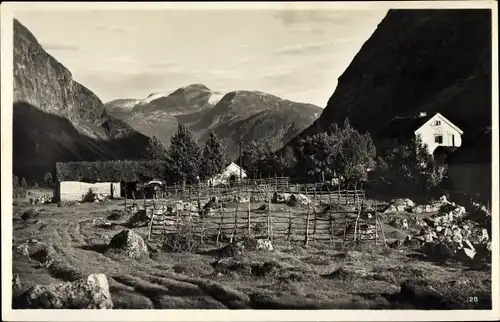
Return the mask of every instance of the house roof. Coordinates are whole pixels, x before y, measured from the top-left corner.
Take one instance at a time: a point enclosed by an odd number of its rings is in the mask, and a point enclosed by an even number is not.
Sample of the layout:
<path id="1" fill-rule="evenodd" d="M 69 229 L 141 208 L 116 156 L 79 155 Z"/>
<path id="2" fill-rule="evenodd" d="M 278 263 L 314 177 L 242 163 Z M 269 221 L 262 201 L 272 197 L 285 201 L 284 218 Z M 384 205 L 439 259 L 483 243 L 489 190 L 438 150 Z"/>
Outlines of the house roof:
<path id="1" fill-rule="evenodd" d="M 56 177 L 59 182 L 66 181 L 97 182 L 114 182 L 123 181 L 128 182 L 147 181 L 159 178 L 165 178 L 168 165 L 165 161 L 134 161 L 125 160 L 121 161 L 99 161 L 87 162 L 83 161 L 79 162 L 60 162 L 56 163 Z"/>
<path id="2" fill-rule="evenodd" d="M 225 171 L 230 167 L 232 166 L 239 170 L 240 168 L 243 174 L 244 172 L 246 175 L 246 171 L 238 165 L 236 163 L 232 162 L 225 168 L 224 172 Z"/>
<path id="3" fill-rule="evenodd" d="M 453 128 L 461 134 L 464 132 L 441 114 L 436 112 L 434 115 L 420 116 L 399 116 L 394 118 L 383 128 L 379 134 L 379 138 L 387 138 L 408 137 L 412 136 L 418 129 L 431 119 L 437 116 L 443 121 Z"/>
<path id="4" fill-rule="evenodd" d="M 379 138 L 386 138 L 409 137 L 414 135 L 415 131 L 428 121 L 428 120 L 434 116 L 427 116 L 423 117 L 395 117 L 383 128 L 379 134 Z"/>

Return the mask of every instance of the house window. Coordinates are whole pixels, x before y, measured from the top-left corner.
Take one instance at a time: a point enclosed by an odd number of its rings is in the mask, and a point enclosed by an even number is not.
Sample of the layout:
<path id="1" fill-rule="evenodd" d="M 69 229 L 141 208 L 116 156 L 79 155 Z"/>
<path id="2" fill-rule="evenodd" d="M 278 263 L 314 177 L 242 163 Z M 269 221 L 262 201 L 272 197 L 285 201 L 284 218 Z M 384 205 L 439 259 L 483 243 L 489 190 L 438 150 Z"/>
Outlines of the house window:
<path id="1" fill-rule="evenodd" d="M 437 143 L 442 144 L 443 142 L 443 136 L 441 135 L 436 135 L 435 138 L 435 143 Z"/>
<path id="2" fill-rule="evenodd" d="M 435 126 L 440 126 L 441 125 L 441 121 L 440 120 L 436 120 L 434 123 Z"/>

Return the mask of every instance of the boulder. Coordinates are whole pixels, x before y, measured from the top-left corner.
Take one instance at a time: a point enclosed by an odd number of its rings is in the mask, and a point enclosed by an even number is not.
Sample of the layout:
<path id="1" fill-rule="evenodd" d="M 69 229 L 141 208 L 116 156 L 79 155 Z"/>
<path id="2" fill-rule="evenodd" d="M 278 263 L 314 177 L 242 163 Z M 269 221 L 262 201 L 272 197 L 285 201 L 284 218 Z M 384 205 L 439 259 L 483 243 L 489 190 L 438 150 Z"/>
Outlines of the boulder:
<path id="1" fill-rule="evenodd" d="M 251 272 L 251 267 L 238 260 L 237 260 L 233 257 L 224 257 L 212 263 L 211 266 L 219 273 L 223 273 L 235 272 L 246 273 L 250 274 Z"/>
<path id="2" fill-rule="evenodd" d="M 39 216 L 39 212 L 34 209 L 32 209 L 25 211 L 21 216 L 21 218 L 25 221 L 32 219 L 34 219 Z"/>
<path id="3" fill-rule="evenodd" d="M 391 204 L 384 212 L 385 213 L 393 213 L 398 212 L 398 211 L 397 207 Z"/>
<path id="4" fill-rule="evenodd" d="M 128 229 L 125 229 L 116 235 L 112 238 L 108 245 L 108 250 L 122 254 L 123 254 L 131 258 L 135 258 L 136 259 L 144 257 L 148 255 L 148 251 L 147 246 L 142 237 L 138 235 L 133 231 Z"/>
<path id="5" fill-rule="evenodd" d="M 397 228 L 404 229 L 408 229 L 408 223 L 406 219 L 398 218 L 396 218 L 392 221 L 391 221 L 390 225 Z"/>
<path id="6" fill-rule="evenodd" d="M 298 204 L 301 205 L 309 205 L 311 202 L 310 198 L 309 198 L 303 194 L 300 193 L 293 196 L 297 197 L 296 198 Z"/>
<path id="7" fill-rule="evenodd" d="M 270 240 L 264 239 L 258 239 L 257 242 L 257 250 L 270 252 L 273 251 L 273 246 Z"/>
<path id="8" fill-rule="evenodd" d="M 488 242 L 489 240 L 489 236 L 488 231 L 486 228 L 476 227 L 477 228 L 473 228 L 469 237 L 469 240 L 474 244 L 483 244 Z"/>
<path id="9" fill-rule="evenodd" d="M 406 208 L 413 208 L 415 205 L 413 201 L 407 198 L 403 198 L 405 199 L 395 199 L 391 200 L 391 204 L 395 205 L 396 206 L 402 206 Z"/>
<path id="10" fill-rule="evenodd" d="M 92 274 L 87 277 L 73 282 L 68 282 L 59 284 L 41 285 L 36 285 L 29 289 L 14 300 L 15 306 L 26 309 L 113 309 L 113 304 L 109 290 L 109 287 L 106 275 L 102 274 Z"/>
<path id="11" fill-rule="evenodd" d="M 141 209 L 134 213 L 129 219 L 128 224 L 129 222 L 129 227 L 141 227 L 146 226 L 149 224 L 150 220 L 147 210 Z"/>
<path id="12" fill-rule="evenodd" d="M 22 289 L 20 278 L 18 273 L 14 273 L 13 275 L 12 282 L 12 288 L 13 294 L 18 294 Z"/>

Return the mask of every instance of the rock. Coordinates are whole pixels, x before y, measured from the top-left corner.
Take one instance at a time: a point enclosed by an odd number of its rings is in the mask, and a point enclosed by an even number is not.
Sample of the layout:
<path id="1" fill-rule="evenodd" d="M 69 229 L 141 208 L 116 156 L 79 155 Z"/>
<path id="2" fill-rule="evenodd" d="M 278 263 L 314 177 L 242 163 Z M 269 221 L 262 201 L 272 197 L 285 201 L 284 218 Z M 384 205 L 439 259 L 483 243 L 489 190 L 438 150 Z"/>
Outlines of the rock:
<path id="1" fill-rule="evenodd" d="M 266 239 L 258 239 L 257 242 L 257 250 L 270 252 L 273 251 L 273 247 L 271 241 Z"/>
<path id="2" fill-rule="evenodd" d="M 73 282 L 68 282 L 59 284 L 41 285 L 36 285 L 22 294 L 15 301 L 17 307 L 28 309 L 113 309 L 113 304 L 109 290 L 109 287 L 106 275 L 102 274 L 92 274 L 87 277 Z"/>
<path id="3" fill-rule="evenodd" d="M 116 235 L 112 238 L 108 245 L 108 249 L 125 255 L 131 258 L 135 258 L 136 259 L 144 257 L 148 255 L 148 251 L 147 246 L 142 237 L 138 235 L 133 231 L 128 229 L 125 229 Z"/>
<path id="4" fill-rule="evenodd" d="M 424 244 L 422 248 L 422 252 L 427 255 L 429 259 L 436 261 L 445 261 L 453 257 L 454 256 L 454 252 L 447 244 L 443 243 L 438 243 L 428 242 Z"/>
<path id="5" fill-rule="evenodd" d="M 266 262 L 262 264 L 251 265 L 251 273 L 255 276 L 259 277 L 263 277 L 267 276 L 274 275 L 281 269 L 281 265 L 275 262 Z"/>
<path id="6" fill-rule="evenodd" d="M 398 212 L 398 209 L 395 207 L 397 206 L 391 205 L 383 212 L 386 213 L 393 213 Z"/>
<path id="7" fill-rule="evenodd" d="M 473 244 L 483 244 L 488 242 L 489 240 L 488 230 L 485 228 L 481 228 L 480 227 L 472 229 L 469 239 Z"/>
<path id="8" fill-rule="evenodd" d="M 13 294 L 16 294 L 22 291 L 22 288 L 20 278 L 18 273 L 14 273 L 13 275 L 12 282 L 12 286 Z"/>
<path id="9" fill-rule="evenodd" d="M 150 223 L 150 218 L 149 218 L 146 210 L 142 209 L 136 212 L 130 217 L 128 221 L 129 227 L 135 227 L 133 228 L 146 226 Z"/>
<path id="10" fill-rule="evenodd" d="M 395 199 L 391 200 L 391 204 L 392 204 L 396 206 L 402 206 L 406 208 L 413 208 L 415 205 L 413 201 L 407 198 L 403 199 Z"/>
<path id="11" fill-rule="evenodd" d="M 250 266 L 246 265 L 240 261 L 237 260 L 233 257 L 226 257 L 218 260 L 211 264 L 214 269 L 220 273 L 225 274 L 223 273 L 228 273 L 231 271 L 236 271 L 242 273 L 251 273 L 251 269 Z"/>
<path id="12" fill-rule="evenodd" d="M 300 193 L 293 196 L 297 197 L 296 198 L 298 204 L 301 205 L 309 205 L 311 202 L 310 198 L 309 198 L 303 194 Z"/>
<path id="13" fill-rule="evenodd" d="M 404 240 L 396 240 L 388 245 L 391 247 L 392 248 L 399 248 L 403 246 L 406 239 Z"/>
<path id="14" fill-rule="evenodd" d="M 391 226 L 402 229 L 408 229 L 408 223 L 406 219 L 399 218 L 395 218 L 390 224 Z"/>
<path id="15" fill-rule="evenodd" d="M 34 218 L 38 217 L 39 213 L 39 212 L 34 209 L 30 209 L 22 214 L 21 217 L 24 221 L 26 221 L 30 219 L 34 219 Z"/>

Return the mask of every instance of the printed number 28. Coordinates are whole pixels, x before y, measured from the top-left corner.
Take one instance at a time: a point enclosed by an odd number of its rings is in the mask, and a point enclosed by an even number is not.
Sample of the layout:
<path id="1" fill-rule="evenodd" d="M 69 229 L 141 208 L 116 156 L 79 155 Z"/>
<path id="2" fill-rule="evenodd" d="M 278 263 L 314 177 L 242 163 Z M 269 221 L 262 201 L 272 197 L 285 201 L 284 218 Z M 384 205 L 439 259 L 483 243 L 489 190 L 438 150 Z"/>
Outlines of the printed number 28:
<path id="1" fill-rule="evenodd" d="M 472 297 L 469 297 L 469 302 L 473 303 L 477 303 L 478 301 L 478 297 L 474 296 L 470 296 Z"/>

